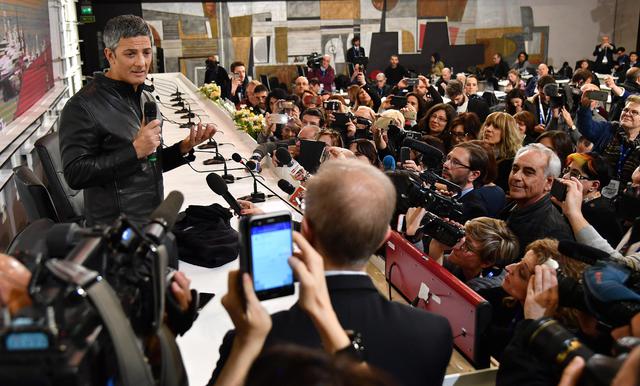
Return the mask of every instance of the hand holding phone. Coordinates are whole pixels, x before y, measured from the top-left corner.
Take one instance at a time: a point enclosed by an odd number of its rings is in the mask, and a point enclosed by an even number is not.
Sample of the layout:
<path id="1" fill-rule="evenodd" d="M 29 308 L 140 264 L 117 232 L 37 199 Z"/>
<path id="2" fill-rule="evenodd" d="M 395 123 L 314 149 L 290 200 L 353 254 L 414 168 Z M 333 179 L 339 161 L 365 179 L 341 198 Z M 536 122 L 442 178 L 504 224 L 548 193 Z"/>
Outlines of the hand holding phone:
<path id="1" fill-rule="evenodd" d="M 253 286 L 258 299 L 263 300 L 294 294 L 293 272 L 288 264 L 288 259 L 293 254 L 292 243 L 292 226 L 290 213 L 281 211 L 276 213 L 241 217 L 239 229 L 240 241 L 240 268 L 242 272 L 249 273 L 253 281 Z"/>
<path id="2" fill-rule="evenodd" d="M 560 183 L 559 179 L 554 179 L 552 185 L 550 193 L 552 197 L 554 197 L 558 200 L 562 202 L 565 201 L 567 193 L 567 186 L 561 182 Z"/>
<path id="3" fill-rule="evenodd" d="M 228 272 L 228 292 L 220 299 L 223 306 L 229 315 L 235 327 L 236 333 L 236 339 L 241 338 L 245 346 L 252 345 L 260 350 L 272 325 L 271 317 L 261 304 L 255 293 L 251 278 L 247 273 L 243 273 L 237 270 L 233 270 Z"/>

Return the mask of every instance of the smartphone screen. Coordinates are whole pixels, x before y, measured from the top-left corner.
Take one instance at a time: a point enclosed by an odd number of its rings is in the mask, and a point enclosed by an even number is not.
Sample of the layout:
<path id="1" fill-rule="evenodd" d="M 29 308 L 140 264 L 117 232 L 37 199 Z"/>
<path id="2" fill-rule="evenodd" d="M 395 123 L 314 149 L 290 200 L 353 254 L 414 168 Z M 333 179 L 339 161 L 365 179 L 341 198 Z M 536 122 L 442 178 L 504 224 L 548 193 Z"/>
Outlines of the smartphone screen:
<path id="1" fill-rule="evenodd" d="M 241 260 L 241 267 L 250 273 L 252 277 L 257 297 L 262 300 L 293 294 L 294 290 L 293 284 L 294 280 L 293 273 L 288 263 L 288 259 L 292 254 L 292 227 L 290 214 L 286 212 L 280 212 L 264 215 L 252 216 L 242 228 L 244 256 Z"/>

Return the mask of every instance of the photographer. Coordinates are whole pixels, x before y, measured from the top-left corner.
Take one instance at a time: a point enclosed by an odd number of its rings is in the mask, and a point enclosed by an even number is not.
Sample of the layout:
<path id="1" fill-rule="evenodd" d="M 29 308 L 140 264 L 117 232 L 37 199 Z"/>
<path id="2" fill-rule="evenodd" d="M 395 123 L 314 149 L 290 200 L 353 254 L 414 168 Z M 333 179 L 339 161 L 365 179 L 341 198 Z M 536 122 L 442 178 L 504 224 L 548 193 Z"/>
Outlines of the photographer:
<path id="1" fill-rule="evenodd" d="M 532 114 L 535 119 L 535 125 L 534 129 L 536 133 L 541 133 L 548 130 L 555 130 L 557 126 L 557 114 L 555 121 L 551 102 L 551 96 L 545 94 L 544 90 L 545 85 L 557 83 L 552 77 L 547 75 L 548 76 L 542 76 L 537 82 L 537 94 L 532 99 L 525 101 L 524 109 Z"/>
<path id="2" fill-rule="evenodd" d="M 204 83 L 206 84 L 214 82 L 223 90 L 227 87 L 227 83 L 229 82 L 229 77 L 227 72 L 219 63 L 219 59 L 217 54 L 213 56 L 209 56 L 205 62 L 206 67 Z"/>
<path id="3" fill-rule="evenodd" d="M 464 226 L 465 236 L 454 246 L 447 246 L 434 239 L 430 242 L 428 255 L 432 258 L 441 262 L 443 266 L 474 291 L 501 286 L 505 275 L 504 268 L 516 260 L 519 249 L 517 237 L 511 232 L 503 221 L 484 217 L 480 217 L 466 222 Z M 444 251 L 451 251 L 448 255 L 444 255 Z"/>

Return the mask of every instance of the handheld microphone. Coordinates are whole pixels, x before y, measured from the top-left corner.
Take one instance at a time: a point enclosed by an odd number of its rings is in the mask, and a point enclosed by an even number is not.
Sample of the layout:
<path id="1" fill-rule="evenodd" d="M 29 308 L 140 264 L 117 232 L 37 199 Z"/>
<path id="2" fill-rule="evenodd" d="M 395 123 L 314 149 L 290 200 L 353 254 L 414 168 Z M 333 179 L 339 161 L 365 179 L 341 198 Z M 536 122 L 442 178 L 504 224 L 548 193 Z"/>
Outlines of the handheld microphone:
<path id="1" fill-rule="evenodd" d="M 144 228 L 143 232 L 148 237 L 156 244 L 160 244 L 165 234 L 173 228 L 179 212 L 184 200 L 183 194 L 177 191 L 171 191 L 163 202 L 154 210 L 150 216 L 150 221 Z"/>
<path id="2" fill-rule="evenodd" d="M 402 145 L 410 148 L 419 152 L 423 155 L 425 163 L 429 168 L 435 167 L 443 162 L 444 154 L 438 149 L 424 142 L 420 141 L 410 138 L 404 138 Z"/>
<path id="3" fill-rule="evenodd" d="M 300 185 L 296 188 L 288 181 L 284 179 L 280 179 L 278 182 L 278 187 L 282 190 L 289 195 L 289 203 L 290 203 L 301 209 L 304 209 L 304 197 L 306 190 L 305 186 Z"/>
<path id="4" fill-rule="evenodd" d="M 384 172 L 385 171 L 395 171 L 396 169 L 396 162 L 395 158 L 391 155 L 386 155 L 383 159 Z"/>
<path id="5" fill-rule="evenodd" d="M 278 161 L 289 168 L 289 172 L 292 177 L 296 180 L 301 181 L 306 181 L 310 176 L 310 174 L 295 160 L 291 157 L 289 151 L 285 148 L 280 148 L 276 149 L 275 154 Z"/>
<path id="6" fill-rule="evenodd" d="M 152 101 L 148 101 L 144 103 L 144 120 L 146 125 L 152 120 L 157 119 L 158 115 L 156 103 Z M 152 163 L 157 162 L 157 148 L 152 154 L 147 157 L 148 161 Z M 162 135 L 161 138 L 161 142 L 160 147 L 162 147 Z"/>
<path id="7" fill-rule="evenodd" d="M 240 214 L 241 210 L 240 206 L 233 196 L 229 193 L 227 185 L 225 181 L 217 173 L 211 173 L 206 176 L 206 181 L 210 189 L 217 194 L 221 196 L 238 215 Z"/>
<path id="8" fill-rule="evenodd" d="M 266 199 L 266 195 L 263 193 L 258 191 L 257 186 L 257 179 L 253 171 L 257 169 L 257 165 L 255 162 L 250 160 L 245 162 L 242 157 L 237 153 L 232 153 L 232 159 L 236 162 L 242 164 L 245 168 L 250 173 L 253 178 L 254 183 L 253 186 L 253 191 L 249 196 L 242 198 L 254 203 L 259 202 L 264 202 Z"/>

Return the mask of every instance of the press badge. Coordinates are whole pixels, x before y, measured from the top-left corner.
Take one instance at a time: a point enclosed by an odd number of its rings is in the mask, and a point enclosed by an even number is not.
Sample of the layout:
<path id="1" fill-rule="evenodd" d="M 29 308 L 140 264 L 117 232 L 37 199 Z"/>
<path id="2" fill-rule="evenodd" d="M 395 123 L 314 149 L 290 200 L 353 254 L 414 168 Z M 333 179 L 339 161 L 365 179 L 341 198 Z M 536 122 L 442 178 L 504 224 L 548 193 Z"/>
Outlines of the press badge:
<path id="1" fill-rule="evenodd" d="M 620 181 L 612 179 L 608 185 L 602 189 L 601 194 L 605 197 L 609 199 L 613 199 L 618 193 L 620 185 Z"/>

